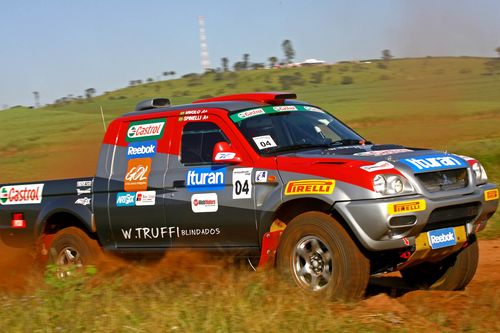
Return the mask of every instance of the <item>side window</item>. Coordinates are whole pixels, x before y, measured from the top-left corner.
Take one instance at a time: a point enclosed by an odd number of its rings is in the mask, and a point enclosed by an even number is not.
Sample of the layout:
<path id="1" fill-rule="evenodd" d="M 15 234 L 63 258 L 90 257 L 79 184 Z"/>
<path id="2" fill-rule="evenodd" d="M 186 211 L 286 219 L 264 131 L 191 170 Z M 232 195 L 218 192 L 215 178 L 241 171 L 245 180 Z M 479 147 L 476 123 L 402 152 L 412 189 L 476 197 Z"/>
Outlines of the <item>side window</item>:
<path id="1" fill-rule="evenodd" d="M 217 142 L 224 141 L 229 143 L 228 139 L 219 127 L 215 124 L 211 122 L 193 122 L 185 124 L 183 131 L 181 143 L 181 163 L 188 164 L 211 164 L 214 146 Z"/>

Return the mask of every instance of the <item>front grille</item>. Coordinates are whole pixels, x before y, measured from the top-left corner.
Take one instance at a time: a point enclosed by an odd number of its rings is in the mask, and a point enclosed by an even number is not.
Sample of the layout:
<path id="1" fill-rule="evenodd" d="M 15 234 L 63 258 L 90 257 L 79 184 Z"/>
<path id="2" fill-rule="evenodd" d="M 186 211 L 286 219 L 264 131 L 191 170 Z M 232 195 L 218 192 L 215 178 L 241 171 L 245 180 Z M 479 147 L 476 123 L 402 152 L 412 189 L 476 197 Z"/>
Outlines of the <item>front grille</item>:
<path id="1" fill-rule="evenodd" d="M 415 175 L 420 181 L 426 189 L 428 191 L 432 193 L 442 191 L 448 191 L 467 187 L 468 184 L 467 169 L 463 168 L 464 169 L 457 169 L 447 170 L 435 172 L 431 172 L 416 174 Z"/>
<path id="2" fill-rule="evenodd" d="M 438 208 L 433 211 L 430 215 L 428 221 L 426 225 L 422 231 L 426 231 L 449 227 L 452 227 L 464 225 L 469 222 L 470 222 L 476 218 L 479 212 L 480 204 L 479 202 L 465 204 L 445 207 Z"/>

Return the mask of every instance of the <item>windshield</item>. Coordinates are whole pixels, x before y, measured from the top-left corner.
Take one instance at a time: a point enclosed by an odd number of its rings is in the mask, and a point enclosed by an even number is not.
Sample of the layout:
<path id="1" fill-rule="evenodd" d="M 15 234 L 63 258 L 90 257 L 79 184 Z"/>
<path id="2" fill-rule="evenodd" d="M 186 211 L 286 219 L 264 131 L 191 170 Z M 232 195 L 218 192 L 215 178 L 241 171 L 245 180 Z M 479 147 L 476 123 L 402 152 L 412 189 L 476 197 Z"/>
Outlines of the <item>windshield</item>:
<path id="1" fill-rule="evenodd" d="M 265 155 L 270 154 L 315 148 L 326 148 L 347 145 L 357 145 L 364 143 L 364 139 L 331 115 L 315 107 L 298 105 L 287 105 L 285 106 L 266 107 L 237 112 L 230 116 L 241 132 L 256 151 Z"/>

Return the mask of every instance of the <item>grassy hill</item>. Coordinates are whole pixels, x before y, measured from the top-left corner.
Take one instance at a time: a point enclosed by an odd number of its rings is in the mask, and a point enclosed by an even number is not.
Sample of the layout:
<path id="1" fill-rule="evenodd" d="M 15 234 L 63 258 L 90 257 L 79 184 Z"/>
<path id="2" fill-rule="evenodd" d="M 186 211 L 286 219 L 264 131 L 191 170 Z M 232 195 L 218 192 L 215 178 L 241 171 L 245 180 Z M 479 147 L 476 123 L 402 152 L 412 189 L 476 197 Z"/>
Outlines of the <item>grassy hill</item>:
<path id="1" fill-rule="evenodd" d="M 0 156 L 3 167 L 0 183 L 93 175 L 100 141 L 104 132 L 99 107 L 103 107 L 107 121 L 132 110 L 137 102 L 151 97 L 169 97 L 174 104 L 182 104 L 204 97 L 243 92 L 286 90 L 296 92 L 300 99 L 309 101 L 330 111 L 371 141 L 379 143 L 399 143 L 410 146 L 427 147 L 473 156 L 481 160 L 492 180 L 500 184 L 500 59 L 463 57 L 455 58 L 442 58 L 395 59 L 387 62 L 376 60 L 366 63 L 344 63 L 326 66 L 219 73 L 193 74 L 181 79 L 155 82 L 106 93 L 93 99 L 59 103 L 39 109 L 18 108 L 0 112 L 1 135 L 0 140 Z"/>

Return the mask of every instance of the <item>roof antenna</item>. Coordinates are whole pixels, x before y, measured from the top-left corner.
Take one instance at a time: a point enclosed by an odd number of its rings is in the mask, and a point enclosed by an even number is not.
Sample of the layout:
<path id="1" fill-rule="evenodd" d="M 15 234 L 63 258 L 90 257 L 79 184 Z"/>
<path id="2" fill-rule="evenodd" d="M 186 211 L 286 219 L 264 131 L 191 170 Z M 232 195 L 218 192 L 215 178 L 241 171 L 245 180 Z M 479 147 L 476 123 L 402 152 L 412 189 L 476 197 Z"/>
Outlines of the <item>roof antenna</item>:
<path id="1" fill-rule="evenodd" d="M 106 132 L 106 124 L 105 122 L 103 109 L 102 105 L 98 104 L 100 108 L 100 110 L 103 126 L 104 132 Z"/>

